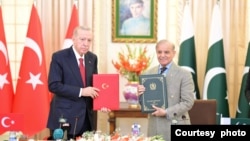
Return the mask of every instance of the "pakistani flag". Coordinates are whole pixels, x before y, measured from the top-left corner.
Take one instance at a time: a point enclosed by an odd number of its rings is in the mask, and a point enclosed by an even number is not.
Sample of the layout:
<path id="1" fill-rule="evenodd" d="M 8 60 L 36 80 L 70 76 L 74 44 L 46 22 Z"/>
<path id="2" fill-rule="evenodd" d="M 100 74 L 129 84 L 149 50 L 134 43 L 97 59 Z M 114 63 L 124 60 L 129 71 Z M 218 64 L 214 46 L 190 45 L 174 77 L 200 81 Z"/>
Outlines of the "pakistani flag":
<path id="1" fill-rule="evenodd" d="M 220 118 L 221 116 L 225 117 L 229 117 L 228 99 L 227 94 L 226 72 L 225 68 L 224 53 L 223 44 L 222 31 L 221 18 L 221 14 L 218 3 L 214 7 L 212 15 L 212 21 L 210 31 L 209 44 L 207 61 L 206 68 L 203 96 L 203 99 L 216 99 L 217 103 L 217 111 L 216 115 L 217 119 L 217 124 L 220 124 Z"/>
<path id="2" fill-rule="evenodd" d="M 250 125 L 250 119 L 248 118 L 235 118 L 225 117 L 221 117 L 220 121 L 221 125 Z"/>
<path id="3" fill-rule="evenodd" d="M 181 38 L 180 49 L 178 63 L 180 66 L 186 69 L 192 73 L 193 78 L 195 86 L 194 95 L 195 99 L 200 99 L 200 95 L 198 86 L 197 82 L 196 59 L 195 47 L 194 38 L 194 34 L 192 18 L 191 16 L 189 4 L 187 3 L 184 8 L 184 12 L 183 16 Z"/>
<path id="4" fill-rule="evenodd" d="M 248 102 L 247 101 L 245 94 L 246 83 L 248 75 L 250 64 L 250 43 L 249 41 L 248 48 L 246 59 L 245 67 L 243 73 L 241 87 L 240 94 L 238 102 L 238 106 L 236 114 L 237 119 L 238 118 L 248 118 L 248 113 L 250 109 L 250 106 Z"/>

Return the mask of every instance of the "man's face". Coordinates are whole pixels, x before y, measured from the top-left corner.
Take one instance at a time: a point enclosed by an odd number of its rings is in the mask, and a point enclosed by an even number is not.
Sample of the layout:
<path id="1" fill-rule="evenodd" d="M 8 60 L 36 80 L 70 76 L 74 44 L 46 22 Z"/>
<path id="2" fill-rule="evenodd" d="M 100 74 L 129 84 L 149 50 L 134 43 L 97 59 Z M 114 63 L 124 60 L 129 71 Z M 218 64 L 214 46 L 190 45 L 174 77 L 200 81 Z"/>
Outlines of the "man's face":
<path id="1" fill-rule="evenodd" d="M 130 5 L 130 10 L 133 17 L 138 17 L 142 15 L 143 9 L 143 4 L 141 3 L 135 3 Z"/>
<path id="2" fill-rule="evenodd" d="M 79 29 L 78 32 L 78 34 L 77 35 L 73 37 L 73 40 L 74 46 L 76 50 L 81 56 L 88 52 L 92 42 L 92 33 L 91 31 L 83 30 Z"/>
<path id="3" fill-rule="evenodd" d="M 165 66 L 169 64 L 173 59 L 175 55 L 175 51 L 171 45 L 167 43 L 162 43 L 164 44 L 159 44 L 157 48 L 156 47 L 157 58 L 159 62 L 162 66 Z"/>

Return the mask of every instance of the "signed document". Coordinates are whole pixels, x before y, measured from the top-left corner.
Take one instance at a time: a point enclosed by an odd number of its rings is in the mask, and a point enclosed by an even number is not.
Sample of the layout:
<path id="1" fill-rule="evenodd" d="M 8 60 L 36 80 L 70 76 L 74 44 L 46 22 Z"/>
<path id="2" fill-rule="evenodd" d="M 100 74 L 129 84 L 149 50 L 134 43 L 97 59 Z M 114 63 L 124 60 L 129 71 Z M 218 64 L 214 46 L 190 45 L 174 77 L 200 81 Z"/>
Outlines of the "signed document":
<path id="1" fill-rule="evenodd" d="M 93 109 L 95 110 L 99 110 L 103 107 L 109 108 L 111 110 L 118 110 L 120 101 L 119 98 L 119 74 L 94 74 L 93 77 L 93 87 L 100 89 L 98 97 L 93 99 Z"/>
<path id="2" fill-rule="evenodd" d="M 152 105 L 154 105 L 158 107 L 165 108 L 163 109 L 167 108 L 167 93 L 166 82 L 166 78 L 163 76 L 165 75 L 157 74 L 150 74 L 146 75 L 140 75 L 139 77 L 139 81 L 142 86 L 143 84 L 146 89 L 144 93 L 145 94 L 140 95 L 141 107 L 141 112 L 148 113 L 154 112 L 155 111 L 152 107 Z"/>

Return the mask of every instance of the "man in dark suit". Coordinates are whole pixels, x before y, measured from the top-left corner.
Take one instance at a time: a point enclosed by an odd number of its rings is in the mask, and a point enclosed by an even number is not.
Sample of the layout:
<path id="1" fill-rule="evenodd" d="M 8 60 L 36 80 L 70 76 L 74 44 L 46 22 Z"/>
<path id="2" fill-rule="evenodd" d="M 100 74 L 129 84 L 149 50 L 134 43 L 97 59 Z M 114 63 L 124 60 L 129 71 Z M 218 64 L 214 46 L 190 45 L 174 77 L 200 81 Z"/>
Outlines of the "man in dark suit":
<path id="1" fill-rule="evenodd" d="M 66 121 L 70 126 L 67 137 L 69 139 L 73 139 L 78 136 L 81 136 L 84 132 L 96 130 L 96 111 L 93 111 L 93 98 L 97 98 L 99 89 L 92 87 L 92 78 L 93 74 L 97 74 L 98 72 L 97 66 L 98 62 L 97 56 L 93 53 L 89 51 L 92 41 L 92 32 L 90 28 L 80 26 L 75 28 L 72 39 L 74 44 L 70 47 L 53 53 L 51 62 L 50 66 L 48 82 L 49 86 L 49 90 L 54 94 L 51 102 L 50 109 L 47 126 L 50 130 L 52 136 L 54 130 L 61 127 L 59 120 L 61 118 L 66 119 Z M 85 68 L 83 70 L 85 74 L 82 80 L 80 69 L 80 64 L 79 58 L 81 58 L 84 60 L 82 64 Z M 106 113 L 110 109 L 103 108 Z"/>

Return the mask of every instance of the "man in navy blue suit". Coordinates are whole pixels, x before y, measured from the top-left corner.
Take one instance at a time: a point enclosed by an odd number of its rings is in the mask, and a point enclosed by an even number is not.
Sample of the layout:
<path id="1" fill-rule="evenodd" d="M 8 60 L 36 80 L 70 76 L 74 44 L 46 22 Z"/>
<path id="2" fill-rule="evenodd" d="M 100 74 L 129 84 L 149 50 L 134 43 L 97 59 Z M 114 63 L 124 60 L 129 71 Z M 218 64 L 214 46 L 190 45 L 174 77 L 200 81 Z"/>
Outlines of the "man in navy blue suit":
<path id="1" fill-rule="evenodd" d="M 98 73 L 98 67 L 97 69 L 98 60 L 97 56 L 93 53 L 89 51 L 92 41 L 92 29 L 82 26 L 80 26 L 75 28 L 72 39 L 73 39 L 73 45 L 70 47 L 53 53 L 51 62 L 50 66 L 48 83 L 50 92 L 54 94 L 51 102 L 50 109 L 47 126 L 50 130 L 52 134 L 55 129 L 60 128 L 60 124 L 59 119 L 62 118 L 66 119 L 66 121 L 70 126 L 67 137 L 68 139 L 78 137 L 76 136 L 81 136 L 84 132 L 96 130 L 96 122 L 97 116 L 96 111 L 93 111 L 93 99 L 97 97 L 99 89 L 92 87 L 93 82 L 92 75 Z M 85 80 L 82 79 L 79 67 L 80 62 L 79 59 L 80 58 L 84 59 L 83 65 L 85 66 Z M 108 112 L 111 110 L 104 108 L 100 111 Z"/>

